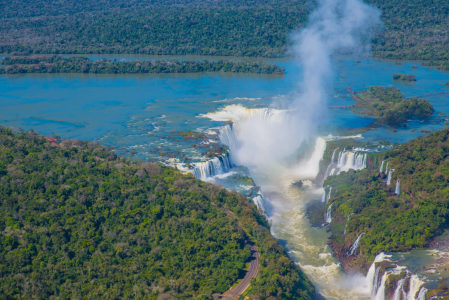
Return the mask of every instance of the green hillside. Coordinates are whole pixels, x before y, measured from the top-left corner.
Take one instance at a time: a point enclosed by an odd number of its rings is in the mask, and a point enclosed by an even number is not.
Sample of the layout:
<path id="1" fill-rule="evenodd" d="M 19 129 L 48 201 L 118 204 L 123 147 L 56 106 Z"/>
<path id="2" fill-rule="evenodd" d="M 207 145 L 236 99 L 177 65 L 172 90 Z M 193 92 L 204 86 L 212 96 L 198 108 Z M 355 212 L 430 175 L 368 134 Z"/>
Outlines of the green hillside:
<path id="1" fill-rule="evenodd" d="M 378 253 L 392 251 L 403 251 L 425 248 L 433 237 L 441 233 L 449 224 L 449 129 L 433 132 L 428 137 L 421 137 L 382 153 L 368 155 L 368 168 L 357 172 L 350 170 L 328 178 L 324 184 L 332 186 L 335 192 L 329 200 L 326 209 L 332 204 L 331 244 L 338 257 L 344 260 L 349 259 L 346 253 L 359 235 L 365 233 L 360 241 L 360 254 L 356 259 L 359 268 L 369 265 Z M 388 161 L 388 170 L 393 169 L 390 185 L 386 184 L 387 174 L 379 172 L 380 164 L 384 160 L 384 172 Z M 396 183 L 399 178 L 400 184 L 400 191 L 399 196 L 395 194 Z"/>
<path id="2" fill-rule="evenodd" d="M 245 197 L 163 166 L 118 157 L 109 149 L 98 144 L 81 141 L 65 141 L 57 146 L 32 131 L 16 133 L 9 129 L 0 126 L 0 277 L 0 299 L 52 299 L 53 295 L 61 299 L 154 299 L 161 297 L 212 299 L 212 294 L 225 292 L 242 273 L 250 253 L 249 239 L 256 243 L 262 262 L 249 294 L 250 298 L 314 299 L 314 288 L 305 276 L 286 255 L 285 251 L 271 236 L 268 223 Z"/>

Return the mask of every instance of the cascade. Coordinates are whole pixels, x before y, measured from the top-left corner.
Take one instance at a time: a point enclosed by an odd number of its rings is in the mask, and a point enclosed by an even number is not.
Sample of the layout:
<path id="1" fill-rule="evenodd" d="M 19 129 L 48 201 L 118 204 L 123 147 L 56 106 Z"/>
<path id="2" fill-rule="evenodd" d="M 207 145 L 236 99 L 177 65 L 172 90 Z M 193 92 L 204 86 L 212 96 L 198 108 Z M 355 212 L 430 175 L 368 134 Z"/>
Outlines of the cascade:
<path id="1" fill-rule="evenodd" d="M 235 133 L 234 128 L 232 124 L 228 124 L 221 128 L 220 127 L 219 134 L 220 140 L 221 142 L 229 147 L 231 153 L 236 149 L 236 145 L 237 145 Z"/>
<path id="2" fill-rule="evenodd" d="M 325 217 L 325 222 L 330 223 L 331 223 L 332 219 L 332 207 L 333 203 L 328 207 Z"/>
<path id="3" fill-rule="evenodd" d="M 396 195 L 400 195 L 400 180 L 398 179 L 396 184 L 395 193 Z"/>
<path id="4" fill-rule="evenodd" d="M 388 186 L 390 185 L 393 171 L 394 171 L 394 169 L 390 169 L 389 173 L 388 174 L 387 182 L 386 182 Z"/>
<path id="5" fill-rule="evenodd" d="M 325 172 L 323 181 L 325 181 L 330 174 L 329 173 L 330 168 L 332 165 L 332 163 L 330 163 L 327 168 Z"/>
<path id="6" fill-rule="evenodd" d="M 405 300 L 406 298 L 406 294 L 403 290 L 403 286 L 404 286 L 405 279 L 401 279 L 397 282 L 397 286 L 394 295 L 393 300 Z"/>
<path id="7" fill-rule="evenodd" d="M 330 164 L 331 162 L 331 164 L 334 163 L 335 155 L 336 151 L 340 148 L 337 147 L 333 152 L 331 160 Z"/>
<path id="8" fill-rule="evenodd" d="M 375 258 L 368 271 L 366 278 L 366 286 L 368 290 L 369 294 L 373 294 L 373 290 L 376 283 L 377 285 L 377 280 L 375 281 L 374 282 L 376 269 L 376 263 L 383 261 L 388 260 L 389 257 L 391 257 L 390 255 L 386 255 L 382 252 L 375 257 Z"/>
<path id="9" fill-rule="evenodd" d="M 225 155 L 218 157 L 212 159 L 205 162 L 199 162 L 194 164 L 195 168 L 192 171 L 193 175 L 198 179 L 204 180 L 204 179 L 228 172 L 232 167 L 232 165 L 229 159 L 229 155 L 225 153 Z"/>
<path id="10" fill-rule="evenodd" d="M 381 283 L 379 279 L 380 266 L 378 266 L 375 271 L 375 273 L 373 281 L 372 297 L 375 298 L 377 294 L 379 288 L 381 284 Z"/>
<path id="11" fill-rule="evenodd" d="M 426 297 L 425 297 L 427 293 L 428 289 L 424 287 L 422 288 L 421 289 L 418 295 L 417 300 L 426 300 Z"/>
<path id="12" fill-rule="evenodd" d="M 363 231 L 357 238 L 353 245 L 350 248 L 347 254 L 349 256 L 354 255 L 356 251 L 359 247 L 361 237 L 365 234 L 364 233 Z"/>
<path id="13" fill-rule="evenodd" d="M 259 210 L 263 211 L 264 214 L 266 214 L 267 210 L 265 204 L 265 199 L 260 189 L 257 195 L 257 196 L 252 199 L 254 203 L 257 207 Z"/>
<path id="14" fill-rule="evenodd" d="M 326 197 L 326 188 L 330 187 L 329 186 L 326 186 L 325 185 L 324 190 L 322 197 L 321 202 L 325 202 L 327 198 Z"/>
<path id="15" fill-rule="evenodd" d="M 380 284 L 378 287 L 377 292 L 375 295 L 374 299 L 377 300 L 385 300 L 385 285 L 388 274 L 385 272 L 382 276 L 380 280 Z"/>
<path id="16" fill-rule="evenodd" d="M 335 174 L 336 169 L 334 167 L 330 172 L 328 176 L 331 176 Z"/>
<path id="17" fill-rule="evenodd" d="M 379 172 L 382 173 L 385 160 L 384 159 L 381 163 L 380 167 Z"/>
<path id="18" fill-rule="evenodd" d="M 329 188 L 329 193 L 326 199 L 326 204 L 327 202 L 331 197 L 332 187 L 332 186 Z"/>
<path id="19" fill-rule="evenodd" d="M 348 171 L 349 169 L 360 170 L 366 168 L 366 164 L 367 156 L 366 154 L 348 151 L 343 151 L 338 154 L 337 168 L 339 168 L 339 172 L 338 173 L 342 171 Z"/>
<path id="20" fill-rule="evenodd" d="M 388 167 L 389 163 L 388 161 L 385 169 L 385 173 L 388 174 Z"/>
<path id="21" fill-rule="evenodd" d="M 410 279 L 409 290 L 409 291 L 407 294 L 407 300 L 413 300 L 417 299 L 415 297 L 420 290 L 421 286 L 425 283 L 424 282 L 420 280 L 418 276 L 415 274 L 413 274 Z"/>

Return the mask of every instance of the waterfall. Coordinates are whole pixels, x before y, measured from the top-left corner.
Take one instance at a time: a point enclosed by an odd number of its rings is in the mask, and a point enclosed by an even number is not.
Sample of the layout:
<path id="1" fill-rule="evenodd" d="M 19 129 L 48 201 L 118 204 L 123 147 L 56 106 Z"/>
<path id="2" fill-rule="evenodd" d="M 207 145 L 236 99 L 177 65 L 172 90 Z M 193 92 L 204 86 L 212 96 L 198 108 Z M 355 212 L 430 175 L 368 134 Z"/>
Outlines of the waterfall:
<path id="1" fill-rule="evenodd" d="M 385 272 L 382 276 L 378 283 L 379 285 L 376 292 L 374 299 L 377 300 L 385 300 L 385 285 L 388 274 Z"/>
<path id="2" fill-rule="evenodd" d="M 396 195 L 400 195 L 400 180 L 398 179 L 396 184 L 395 193 Z"/>
<path id="3" fill-rule="evenodd" d="M 375 258 L 368 271 L 366 278 L 366 286 L 370 294 L 373 294 L 373 292 L 375 284 L 378 284 L 376 279 L 376 282 L 374 281 L 375 277 L 375 273 L 377 269 L 376 267 L 376 263 L 383 261 L 388 260 L 389 257 L 391 257 L 390 255 L 386 255 L 382 252 L 375 257 Z"/>
<path id="4" fill-rule="evenodd" d="M 381 284 L 380 280 L 379 279 L 380 266 L 378 266 L 375 271 L 373 282 L 372 296 L 374 299 L 377 294 L 377 292 Z"/>
<path id="5" fill-rule="evenodd" d="M 334 167 L 330 172 L 328 176 L 331 176 L 335 174 L 336 169 Z"/>
<path id="6" fill-rule="evenodd" d="M 328 186 L 326 186 L 322 189 L 324 190 L 321 200 L 321 202 L 324 202 L 322 203 L 326 202 L 326 198 L 327 200 L 326 195 L 326 188 L 330 187 Z"/>
<path id="7" fill-rule="evenodd" d="M 257 208 L 263 212 L 263 214 L 266 214 L 267 210 L 265 204 L 265 199 L 260 189 L 256 197 L 255 196 L 252 200 L 257 207 Z"/>
<path id="8" fill-rule="evenodd" d="M 379 172 L 382 173 L 385 160 L 384 159 L 381 163 L 380 167 Z"/>
<path id="9" fill-rule="evenodd" d="M 325 222 L 330 223 L 331 223 L 332 219 L 332 207 L 333 203 L 331 204 L 330 204 L 327 210 L 325 217 Z"/>
<path id="10" fill-rule="evenodd" d="M 331 197 L 332 185 L 329 189 L 329 191 L 326 201 L 326 204 Z"/>
<path id="11" fill-rule="evenodd" d="M 385 169 L 385 172 L 387 175 L 388 171 L 388 167 L 389 163 L 388 161 Z"/>
<path id="12" fill-rule="evenodd" d="M 421 288 L 420 292 L 419 292 L 417 300 L 426 300 L 426 298 L 425 297 L 428 290 L 428 289 L 424 287 L 422 288 Z"/>
<path id="13" fill-rule="evenodd" d="M 394 295 L 393 300 L 406 300 L 406 294 L 403 290 L 403 286 L 404 286 L 405 279 L 401 279 L 397 282 L 397 286 Z"/>
<path id="14" fill-rule="evenodd" d="M 338 148 L 334 149 L 331 160 L 330 164 L 331 162 L 331 164 L 334 163 L 335 155 L 336 151 L 340 148 L 336 147 Z"/>
<path id="15" fill-rule="evenodd" d="M 350 248 L 347 254 L 349 256 L 354 255 L 356 251 L 359 247 L 361 237 L 365 234 L 364 233 L 363 231 L 357 238 L 353 245 Z"/>
<path id="16" fill-rule="evenodd" d="M 410 282 L 409 287 L 410 285 L 409 291 L 407 295 L 407 300 L 413 300 L 418 299 L 420 298 L 415 298 L 416 294 L 419 292 L 421 287 L 424 283 L 425 282 L 421 281 L 417 275 L 413 274 L 410 279 Z"/>
<path id="17" fill-rule="evenodd" d="M 393 171 L 394 171 L 394 169 L 390 169 L 389 173 L 388 174 L 387 182 L 386 182 L 388 186 L 390 185 Z"/>
<path id="18" fill-rule="evenodd" d="M 232 124 L 228 124 L 221 128 L 220 127 L 219 134 L 220 140 L 223 144 L 228 146 L 229 148 L 229 153 L 231 153 L 235 152 L 237 143 L 234 128 Z M 231 157 L 230 156 L 230 161 L 232 161 Z"/>
<path id="19" fill-rule="evenodd" d="M 339 170 L 337 174 L 343 171 L 348 171 L 349 169 L 360 170 L 366 168 L 367 156 L 366 154 L 354 152 L 344 150 L 340 152 L 339 153 L 337 163 L 337 167 Z"/>
<path id="20" fill-rule="evenodd" d="M 192 171 L 193 175 L 198 179 L 204 180 L 211 177 L 228 172 L 233 167 L 229 159 L 229 155 L 225 153 L 225 155 L 218 157 L 212 159 L 205 162 L 194 163 L 195 168 Z"/>
<path id="21" fill-rule="evenodd" d="M 325 172 L 323 181 L 325 181 L 329 175 L 329 171 L 331 166 L 332 166 L 332 163 L 330 163 L 327 168 Z"/>
<path id="22" fill-rule="evenodd" d="M 326 202 L 326 204 L 329 199 L 330 199 L 331 195 L 332 187 L 326 186 L 324 188 L 323 196 L 322 194 L 321 202 Z M 326 188 L 329 188 L 329 189 L 328 193 L 326 193 Z"/>

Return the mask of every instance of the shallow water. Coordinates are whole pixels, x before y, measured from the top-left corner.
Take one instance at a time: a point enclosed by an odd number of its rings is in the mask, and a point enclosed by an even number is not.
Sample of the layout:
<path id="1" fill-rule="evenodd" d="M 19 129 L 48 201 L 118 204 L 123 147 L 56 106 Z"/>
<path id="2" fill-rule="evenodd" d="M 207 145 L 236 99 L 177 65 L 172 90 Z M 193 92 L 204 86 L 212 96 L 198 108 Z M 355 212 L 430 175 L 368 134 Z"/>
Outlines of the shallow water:
<path id="1" fill-rule="evenodd" d="M 95 140 L 107 145 L 113 145 L 124 150 L 136 151 L 135 159 L 158 157 L 151 151 L 159 147 L 185 151 L 193 160 L 205 160 L 200 151 L 185 143 L 171 142 L 161 138 L 173 131 L 204 130 L 220 127 L 224 124 L 201 116 L 233 104 L 238 104 L 249 108 L 268 107 L 281 100 L 290 101 L 299 90 L 301 68 L 293 60 L 265 60 L 265 62 L 280 64 L 286 68 L 286 75 L 226 74 L 154 74 L 124 75 L 46 74 L 0 75 L 0 125 L 35 129 L 45 135 L 58 135 L 65 138 Z M 261 186 L 268 201 L 269 216 L 273 221 L 273 233 L 288 250 L 291 258 L 300 265 L 316 286 L 320 294 L 326 299 L 369 299 L 362 276 L 348 276 L 342 273 L 340 266 L 326 244 L 328 235 L 324 229 L 310 228 L 303 206 L 312 199 L 320 199 L 321 193 L 305 192 L 290 185 L 291 180 L 297 180 L 299 176 L 264 174 L 251 169 L 255 182 Z M 354 64 L 354 58 L 342 57 L 334 59 L 335 78 L 334 87 L 329 87 L 329 106 L 353 104 L 344 88 L 348 86 L 357 91 L 373 85 L 392 85 L 398 87 L 407 97 L 449 90 L 442 83 L 449 81 L 449 73 L 419 66 L 417 70 L 410 68 L 415 62 L 406 62 L 399 66 L 392 61 L 380 61 L 370 58 L 361 59 L 361 64 Z M 398 142 L 405 142 L 418 136 L 426 135 L 419 130 L 435 130 L 445 128 L 443 122 L 435 120 L 439 113 L 449 114 L 449 94 L 428 98 L 436 108 L 435 118 L 425 122 L 411 121 L 407 128 L 401 128 L 394 132 L 391 128 L 381 127 L 362 134 L 366 140 L 386 139 Z M 374 120 L 353 114 L 350 110 L 323 110 L 322 115 L 316 117 L 322 128 L 344 126 L 357 128 L 368 125 Z M 418 79 L 417 83 L 407 84 L 391 80 L 394 73 L 414 74 Z M 158 59 L 153 56 L 112 55 L 107 58 L 128 59 Z M 428 255 L 418 255 L 422 260 L 411 258 L 403 262 L 418 265 L 427 263 Z M 105 57 L 90 55 L 91 60 Z M 195 57 L 195 59 L 215 59 L 210 57 Z M 182 59 L 187 57 L 163 57 Z M 320 134 L 328 135 L 327 129 Z"/>

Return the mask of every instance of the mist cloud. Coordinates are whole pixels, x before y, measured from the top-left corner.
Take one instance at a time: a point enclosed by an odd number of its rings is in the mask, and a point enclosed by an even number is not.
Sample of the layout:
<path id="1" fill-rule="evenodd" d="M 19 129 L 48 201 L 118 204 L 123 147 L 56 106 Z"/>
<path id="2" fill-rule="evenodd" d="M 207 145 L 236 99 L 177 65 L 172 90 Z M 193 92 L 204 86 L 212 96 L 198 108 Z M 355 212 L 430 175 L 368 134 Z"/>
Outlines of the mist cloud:
<path id="1" fill-rule="evenodd" d="M 336 53 L 366 51 L 374 27 L 380 25 L 380 11 L 374 7 L 357 0 L 317 0 L 316 7 L 310 16 L 308 24 L 304 29 L 291 34 L 292 48 L 303 71 L 303 80 L 299 83 L 300 95 L 289 102 L 278 102 L 277 108 L 284 108 L 287 112 L 275 113 L 270 109 L 249 110 L 242 107 L 233 107 L 238 113 L 234 114 L 234 118 L 228 118 L 234 122 L 237 142 L 231 151 L 232 156 L 235 163 L 257 168 L 273 173 L 285 171 L 286 158 L 294 153 L 304 141 L 316 136 L 317 125 L 327 106 L 326 91 L 332 91 L 333 70 L 331 64 L 331 56 Z"/>

